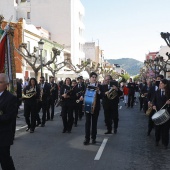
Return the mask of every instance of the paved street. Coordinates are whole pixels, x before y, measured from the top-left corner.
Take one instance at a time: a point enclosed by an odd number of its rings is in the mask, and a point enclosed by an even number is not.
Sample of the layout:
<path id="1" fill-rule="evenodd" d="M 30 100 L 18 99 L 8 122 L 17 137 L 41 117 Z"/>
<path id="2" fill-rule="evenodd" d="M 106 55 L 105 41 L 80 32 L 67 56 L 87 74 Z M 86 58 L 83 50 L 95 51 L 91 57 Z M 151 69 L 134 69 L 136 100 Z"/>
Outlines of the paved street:
<path id="1" fill-rule="evenodd" d="M 108 135 L 104 135 L 106 128 L 103 119 L 103 109 L 100 113 L 98 124 L 98 129 L 97 144 L 85 146 L 83 145 L 84 137 L 84 118 L 78 122 L 78 127 L 74 127 L 71 134 L 66 133 L 66 134 L 61 133 L 62 131 L 62 123 L 60 115 L 56 114 L 53 121 L 48 121 L 45 127 L 38 127 L 33 134 L 26 132 L 24 128 L 20 129 L 22 127 L 23 117 L 17 119 L 17 127 L 16 138 L 12 147 L 12 151 L 11 153 L 15 162 L 16 170 L 88 170 L 152 170 L 170 170 L 170 149 L 166 150 L 161 146 L 155 147 L 154 142 L 154 131 L 152 132 L 150 137 L 146 136 L 147 128 L 147 118 L 143 112 L 139 112 L 139 104 L 132 109 L 126 109 L 123 102 L 119 104 L 123 107 L 119 110 L 120 118 L 118 132 L 117 134 Z M 56 109 L 56 113 L 60 112 Z M 22 115 L 22 110 L 19 114 Z"/>

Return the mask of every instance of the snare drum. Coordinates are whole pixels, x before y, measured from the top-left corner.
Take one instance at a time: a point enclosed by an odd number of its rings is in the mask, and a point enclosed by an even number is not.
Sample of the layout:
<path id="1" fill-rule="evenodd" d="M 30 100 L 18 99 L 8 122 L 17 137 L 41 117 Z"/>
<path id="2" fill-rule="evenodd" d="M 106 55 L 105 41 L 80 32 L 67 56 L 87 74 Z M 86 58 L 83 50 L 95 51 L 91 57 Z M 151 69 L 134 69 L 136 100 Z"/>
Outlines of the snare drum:
<path id="1" fill-rule="evenodd" d="M 86 90 L 84 100 L 84 109 L 85 113 L 92 113 L 93 115 L 95 107 L 96 103 L 96 88 L 92 87 L 94 88 L 89 88 L 89 86 Z"/>
<path id="2" fill-rule="evenodd" d="M 166 109 L 163 109 L 155 113 L 152 117 L 152 119 L 156 126 L 157 125 L 161 125 L 168 121 L 170 118 L 170 116 Z"/>

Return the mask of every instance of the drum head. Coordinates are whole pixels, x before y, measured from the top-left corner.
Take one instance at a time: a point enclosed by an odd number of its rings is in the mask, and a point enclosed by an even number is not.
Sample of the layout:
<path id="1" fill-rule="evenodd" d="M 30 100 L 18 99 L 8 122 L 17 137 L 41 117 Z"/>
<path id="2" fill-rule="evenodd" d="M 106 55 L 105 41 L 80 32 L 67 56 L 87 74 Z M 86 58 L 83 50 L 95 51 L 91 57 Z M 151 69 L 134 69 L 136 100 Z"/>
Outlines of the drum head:
<path id="1" fill-rule="evenodd" d="M 161 109 L 163 110 L 160 110 L 153 115 L 152 118 L 153 119 L 155 119 L 159 117 L 164 113 L 167 111 L 165 109 Z"/>

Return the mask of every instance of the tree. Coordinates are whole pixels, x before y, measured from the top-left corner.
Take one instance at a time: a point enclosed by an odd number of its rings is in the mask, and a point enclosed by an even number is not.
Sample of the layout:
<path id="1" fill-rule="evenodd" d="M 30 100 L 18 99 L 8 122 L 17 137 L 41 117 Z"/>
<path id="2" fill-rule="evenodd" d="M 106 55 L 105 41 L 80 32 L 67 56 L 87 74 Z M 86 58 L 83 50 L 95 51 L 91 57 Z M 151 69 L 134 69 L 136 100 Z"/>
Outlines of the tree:
<path id="1" fill-rule="evenodd" d="M 30 66 L 34 72 L 35 73 L 35 77 L 37 80 L 39 69 L 40 71 L 41 67 L 45 67 L 53 63 L 54 61 L 57 57 L 57 55 L 60 55 L 60 50 L 59 50 L 54 47 L 52 48 L 53 54 L 53 55 L 52 59 L 48 61 L 41 66 L 42 65 L 37 63 L 38 58 L 36 54 L 36 53 L 38 50 L 38 48 L 34 47 L 33 53 L 30 53 L 27 48 L 27 44 L 26 43 L 22 43 L 17 50 L 17 48 L 14 49 L 23 57 L 23 58 Z M 26 53 L 23 52 L 25 51 Z"/>
<path id="2" fill-rule="evenodd" d="M 133 79 L 135 81 L 140 81 L 140 75 L 136 75 Z"/>

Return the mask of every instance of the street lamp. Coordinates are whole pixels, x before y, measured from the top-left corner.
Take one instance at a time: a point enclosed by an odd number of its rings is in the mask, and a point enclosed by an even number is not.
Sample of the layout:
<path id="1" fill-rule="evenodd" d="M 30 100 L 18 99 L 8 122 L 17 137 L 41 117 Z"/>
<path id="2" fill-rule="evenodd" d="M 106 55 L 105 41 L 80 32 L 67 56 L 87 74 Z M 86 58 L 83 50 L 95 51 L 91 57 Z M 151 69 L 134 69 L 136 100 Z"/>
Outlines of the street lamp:
<path id="1" fill-rule="evenodd" d="M 41 78 L 43 76 L 42 67 L 43 66 L 42 61 L 42 54 L 44 42 L 43 43 L 42 38 L 38 43 L 39 48 L 40 52 L 40 56 L 41 68 Z"/>

